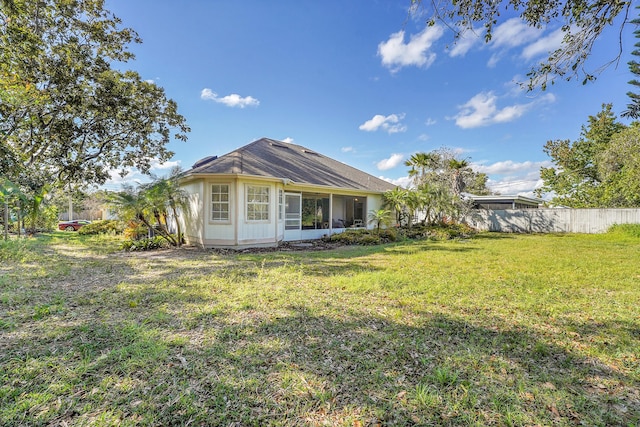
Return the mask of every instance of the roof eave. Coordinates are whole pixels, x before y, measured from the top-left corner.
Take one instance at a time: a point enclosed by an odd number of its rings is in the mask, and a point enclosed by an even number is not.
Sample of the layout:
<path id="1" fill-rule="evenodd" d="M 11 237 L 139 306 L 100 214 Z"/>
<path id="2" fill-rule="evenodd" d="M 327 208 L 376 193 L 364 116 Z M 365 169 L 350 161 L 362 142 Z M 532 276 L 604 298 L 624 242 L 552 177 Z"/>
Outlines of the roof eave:
<path id="1" fill-rule="evenodd" d="M 236 174 L 204 173 L 199 173 L 188 173 L 180 179 L 183 184 L 198 179 L 216 178 L 217 180 L 222 179 L 239 179 L 270 182 L 279 182 L 283 184 L 285 188 L 304 188 L 308 189 L 321 190 L 325 192 L 337 191 L 338 192 L 355 192 L 371 194 L 383 194 L 386 190 L 381 191 L 377 190 L 347 187 L 340 187 L 306 183 L 304 182 L 295 182 L 288 178 L 271 177 L 267 176 L 241 174 L 235 173 Z"/>

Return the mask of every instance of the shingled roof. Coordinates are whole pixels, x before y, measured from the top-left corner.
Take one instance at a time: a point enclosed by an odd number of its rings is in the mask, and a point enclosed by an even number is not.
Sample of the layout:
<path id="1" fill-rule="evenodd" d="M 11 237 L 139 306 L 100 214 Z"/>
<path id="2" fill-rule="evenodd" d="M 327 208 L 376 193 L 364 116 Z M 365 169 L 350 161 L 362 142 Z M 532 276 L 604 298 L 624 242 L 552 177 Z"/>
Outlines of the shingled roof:
<path id="1" fill-rule="evenodd" d="M 191 170 L 186 171 L 185 176 L 191 176 L 203 174 L 225 174 L 257 176 L 288 180 L 296 184 L 305 184 L 338 188 L 383 192 L 396 187 L 392 184 L 352 167 L 304 147 L 267 138 L 262 138 L 236 150 L 219 157 L 211 156 L 196 162 Z"/>

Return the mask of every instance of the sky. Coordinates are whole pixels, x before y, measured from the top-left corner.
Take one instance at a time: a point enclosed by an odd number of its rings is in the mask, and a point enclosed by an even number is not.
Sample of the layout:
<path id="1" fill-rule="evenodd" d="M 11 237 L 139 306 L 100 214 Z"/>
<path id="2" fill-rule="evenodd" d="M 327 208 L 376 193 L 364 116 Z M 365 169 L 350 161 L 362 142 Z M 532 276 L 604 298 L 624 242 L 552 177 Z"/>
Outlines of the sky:
<path id="1" fill-rule="evenodd" d="M 120 67 L 137 71 L 143 78 L 163 87 L 168 97 L 176 101 L 191 130 L 187 142 L 172 141 L 168 147 L 176 153 L 169 163 L 154 166 L 152 173 L 163 177 L 173 165 L 189 169 L 197 160 L 212 155 L 223 155 L 262 137 L 299 144 L 401 186 L 409 185 L 405 162 L 412 154 L 448 147 L 470 162 L 475 170 L 489 175 L 488 187 L 496 193 L 531 195 L 540 184 L 539 170 L 552 164 L 542 148 L 548 140 L 577 139 L 589 116 L 601 111 L 603 103 L 611 103 L 618 116 L 629 102 L 626 93 L 634 88 L 627 83 L 633 78 L 627 67 L 635 41 L 631 24 L 622 33 L 623 57 L 600 72 L 594 83 L 559 80 L 545 91 L 526 92 L 518 83 L 526 81 L 526 73 L 559 45 L 559 21 L 539 30 L 524 26 L 516 16 L 503 13 L 490 43 L 485 43 L 480 32 L 472 33 L 455 43 L 453 31 L 443 25 L 427 26 L 425 12 L 409 14 L 410 0 L 290 0 L 266 1 L 187 0 L 178 3 L 165 0 L 106 0 L 105 6 L 142 37 L 143 43 L 129 46 L 136 58 Z M 585 68 L 593 74 L 618 57 L 620 19 L 599 39 Z M 124 178 L 114 175 L 105 188 L 118 190 L 122 181 L 145 180 L 133 172 Z"/>

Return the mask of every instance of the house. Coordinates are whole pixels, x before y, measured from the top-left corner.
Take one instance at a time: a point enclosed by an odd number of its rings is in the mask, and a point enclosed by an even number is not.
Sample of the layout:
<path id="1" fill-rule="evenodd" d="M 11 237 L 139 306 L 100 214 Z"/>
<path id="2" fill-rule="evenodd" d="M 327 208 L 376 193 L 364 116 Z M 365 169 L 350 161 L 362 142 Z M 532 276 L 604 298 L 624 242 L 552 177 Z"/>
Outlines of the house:
<path id="1" fill-rule="evenodd" d="M 517 195 L 489 195 L 485 196 L 467 195 L 472 200 L 474 208 L 479 209 L 497 210 L 516 209 L 537 209 L 543 202 L 541 199 L 533 198 Z"/>
<path id="2" fill-rule="evenodd" d="M 318 239 L 325 235 L 343 231 L 351 227 L 367 227 L 368 211 L 380 209 L 382 205 L 382 193 L 396 187 L 392 184 L 302 146 L 266 138 L 262 138 L 220 157 L 210 156 L 196 162 L 191 169 L 185 172 L 181 180 L 181 186 L 190 196 L 190 209 L 180 218 L 187 243 L 203 247 L 230 247 L 275 246 L 279 242 Z"/>

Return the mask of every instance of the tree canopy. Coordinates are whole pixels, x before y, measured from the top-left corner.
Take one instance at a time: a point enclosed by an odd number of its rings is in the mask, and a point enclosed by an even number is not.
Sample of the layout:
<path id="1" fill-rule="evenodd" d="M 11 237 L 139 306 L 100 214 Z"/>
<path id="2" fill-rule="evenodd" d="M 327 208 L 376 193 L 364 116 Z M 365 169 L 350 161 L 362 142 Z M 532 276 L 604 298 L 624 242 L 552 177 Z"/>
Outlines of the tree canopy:
<path id="1" fill-rule="evenodd" d="M 576 208 L 597 207 L 640 207 L 640 123 L 634 122 L 629 127 L 619 122 L 613 113 L 611 104 L 604 104 L 601 112 L 588 118 L 588 123 L 582 127 L 581 135 L 576 141 L 562 140 L 548 141 L 543 150 L 550 156 L 554 166 L 540 169 L 543 186 L 536 191 L 539 196 L 545 193 L 553 194 L 552 204 Z"/>
<path id="2" fill-rule="evenodd" d="M 501 17 L 515 12 L 525 24 L 537 28 L 543 28 L 553 25 L 559 25 L 563 36 L 563 42 L 560 48 L 550 53 L 547 59 L 534 67 L 528 74 L 529 80 L 528 89 L 539 87 L 544 89 L 558 78 L 570 79 L 579 78 L 584 83 L 595 78 L 594 74 L 585 70 L 584 66 L 596 41 L 607 27 L 613 25 L 615 18 L 621 14 L 625 16 L 620 25 L 624 27 L 631 2 L 618 0 L 503 0 L 499 1 L 487 0 L 432 1 L 410 0 L 414 10 L 426 9 L 429 15 L 428 22 L 430 26 L 439 22 L 454 30 L 457 38 L 463 37 L 467 31 L 478 32 L 479 26 L 486 42 L 490 41 Z M 616 46 L 618 59 L 621 54 L 621 46 Z"/>
<path id="3" fill-rule="evenodd" d="M 25 176 L 38 177 L 42 181 L 78 182 L 100 184 L 105 182 L 111 170 L 133 167 L 147 173 L 153 161 L 166 162 L 173 154 L 165 147 L 171 138 L 185 140 L 189 129 L 184 118 L 177 111 L 177 104 L 166 96 L 163 89 L 152 82 L 145 81 L 135 71 L 121 71 L 113 66 L 124 64 L 134 57 L 126 46 L 141 41 L 131 28 L 123 28 L 119 19 L 103 7 L 103 0 L 7 0 L 0 2 L 0 152 L 2 156 L 2 174 L 19 183 Z"/>

